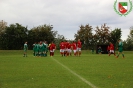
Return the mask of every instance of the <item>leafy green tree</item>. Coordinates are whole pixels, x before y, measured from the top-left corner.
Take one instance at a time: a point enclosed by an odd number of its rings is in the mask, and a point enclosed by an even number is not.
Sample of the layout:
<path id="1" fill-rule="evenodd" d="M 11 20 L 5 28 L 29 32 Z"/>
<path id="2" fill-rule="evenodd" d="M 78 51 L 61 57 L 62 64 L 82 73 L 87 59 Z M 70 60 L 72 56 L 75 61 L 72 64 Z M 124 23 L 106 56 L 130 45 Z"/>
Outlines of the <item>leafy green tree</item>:
<path id="1" fill-rule="evenodd" d="M 97 26 L 95 32 L 96 32 L 94 36 L 95 38 L 96 44 L 108 44 L 110 35 L 110 27 L 106 26 L 106 24 L 102 24 L 104 25 L 101 25 L 101 28 Z"/>
<path id="2" fill-rule="evenodd" d="M 88 23 L 87 25 L 83 26 L 85 25 L 81 25 L 79 31 L 78 29 L 77 34 L 74 35 L 76 42 L 79 38 L 81 40 L 83 47 L 82 45 L 83 49 L 88 49 L 90 45 L 91 47 L 93 40 L 92 41 L 93 37 L 92 28 L 93 30 L 92 25 L 91 27 Z"/>
<path id="3" fill-rule="evenodd" d="M 128 36 L 128 40 L 129 38 L 133 43 L 133 26 L 131 27 L 130 28 L 130 32 Z"/>
<path id="4" fill-rule="evenodd" d="M 7 23 L 2 20 L 1 22 L 0 20 L 0 35 L 4 32 L 7 25 Z"/>
<path id="5" fill-rule="evenodd" d="M 6 27 L 4 33 L 2 33 L 0 38 L 1 44 L 0 42 L 1 48 L 2 49 L 10 49 L 8 50 L 13 49 L 22 49 L 24 42 L 27 41 L 27 34 L 28 32 L 27 27 L 25 27 L 17 23 L 16 24 L 12 24 L 8 27 Z"/>
<path id="6" fill-rule="evenodd" d="M 115 48 L 116 46 L 118 42 L 117 42 L 119 38 L 120 40 L 122 35 L 121 31 L 122 33 L 121 28 L 116 28 L 115 30 L 111 31 L 111 35 L 109 39 L 109 42 L 112 42 L 114 44 Z"/>
<path id="7" fill-rule="evenodd" d="M 60 50 L 58 49 L 60 49 L 60 45 L 59 47 L 61 41 L 64 41 L 65 39 L 65 37 L 63 35 L 57 34 L 57 36 L 54 41 L 54 42 L 56 45 L 56 49 Z"/>
<path id="8" fill-rule="evenodd" d="M 35 42 L 44 41 L 44 40 L 48 42 L 49 44 L 52 40 L 53 42 L 57 34 L 57 31 L 53 31 L 52 29 L 53 29 L 52 25 L 47 25 L 45 24 L 37 27 L 35 27 L 30 30 L 29 29 L 28 36 L 28 41 L 29 43 L 27 44 L 31 45 Z M 32 47 L 33 46 L 28 47 L 31 49 Z"/>
<path id="9" fill-rule="evenodd" d="M 133 26 L 131 27 L 130 28 L 130 32 L 127 39 L 126 40 L 125 42 L 124 40 L 124 50 L 133 50 Z"/>

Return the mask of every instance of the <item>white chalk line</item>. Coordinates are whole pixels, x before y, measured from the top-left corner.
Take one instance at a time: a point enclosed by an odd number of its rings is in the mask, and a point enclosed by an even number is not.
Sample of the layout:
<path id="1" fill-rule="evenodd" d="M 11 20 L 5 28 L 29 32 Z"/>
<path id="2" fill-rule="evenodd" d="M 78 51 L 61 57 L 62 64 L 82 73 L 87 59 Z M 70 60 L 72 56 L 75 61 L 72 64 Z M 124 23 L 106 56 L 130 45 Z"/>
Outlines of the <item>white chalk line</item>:
<path id="1" fill-rule="evenodd" d="M 57 60 L 52 57 L 51 57 L 53 60 L 66 69 L 71 73 L 76 76 L 84 82 L 93 88 L 99 88 L 97 87 L 93 84 L 84 78 L 73 71 L 63 64 L 61 63 Z"/>

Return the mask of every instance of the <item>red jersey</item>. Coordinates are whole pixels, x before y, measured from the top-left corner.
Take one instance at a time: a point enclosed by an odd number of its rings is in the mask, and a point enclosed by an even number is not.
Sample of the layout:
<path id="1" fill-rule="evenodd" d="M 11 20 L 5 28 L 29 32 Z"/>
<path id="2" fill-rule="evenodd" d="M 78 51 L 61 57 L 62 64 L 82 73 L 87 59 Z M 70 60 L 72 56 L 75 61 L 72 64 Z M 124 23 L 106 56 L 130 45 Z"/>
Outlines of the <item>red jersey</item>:
<path id="1" fill-rule="evenodd" d="M 60 49 L 65 49 L 65 47 L 64 42 L 61 42 L 60 45 Z"/>
<path id="2" fill-rule="evenodd" d="M 109 47 L 108 45 L 107 50 L 110 50 L 110 46 Z"/>
<path id="3" fill-rule="evenodd" d="M 112 44 L 110 44 L 110 50 L 114 50 L 114 45 Z"/>
<path id="4" fill-rule="evenodd" d="M 80 48 L 81 48 L 81 42 L 79 40 L 77 43 L 77 47 Z"/>
<path id="5" fill-rule="evenodd" d="M 53 49 L 57 48 L 55 47 L 57 46 L 53 43 L 52 47 L 53 45 Z"/>
<path id="6" fill-rule="evenodd" d="M 51 50 L 55 49 L 55 44 L 51 43 L 53 44 L 50 44 L 49 49 Z"/>
<path id="7" fill-rule="evenodd" d="M 67 48 L 70 49 L 71 49 L 71 45 L 72 46 L 69 42 Z"/>
<path id="8" fill-rule="evenodd" d="M 66 42 L 66 49 L 68 49 L 69 42 Z"/>
<path id="9" fill-rule="evenodd" d="M 63 43 L 66 50 L 67 43 L 68 42 L 63 42 Z"/>
<path id="10" fill-rule="evenodd" d="M 73 43 L 72 45 L 74 51 L 75 49 L 76 51 L 77 47 L 76 43 Z"/>

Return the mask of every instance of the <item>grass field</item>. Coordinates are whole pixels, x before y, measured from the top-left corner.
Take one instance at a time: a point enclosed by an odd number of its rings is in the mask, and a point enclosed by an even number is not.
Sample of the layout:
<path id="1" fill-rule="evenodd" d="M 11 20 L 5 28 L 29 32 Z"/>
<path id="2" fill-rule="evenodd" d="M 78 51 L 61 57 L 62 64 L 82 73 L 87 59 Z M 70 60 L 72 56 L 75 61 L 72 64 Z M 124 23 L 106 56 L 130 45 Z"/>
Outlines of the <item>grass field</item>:
<path id="1" fill-rule="evenodd" d="M 121 54 L 117 60 L 113 55 L 109 56 L 106 54 L 101 55 L 95 54 L 91 54 L 90 51 L 83 51 L 81 57 L 73 57 L 75 56 L 67 57 L 61 57 L 58 50 L 57 50 L 54 57 L 47 56 L 49 57 L 33 57 L 32 52 L 33 51 L 28 51 L 28 57 L 22 57 L 23 55 L 23 51 L 19 50 L 0 50 L 0 88 L 133 88 L 133 52 L 125 52 L 125 59 L 123 59 Z"/>

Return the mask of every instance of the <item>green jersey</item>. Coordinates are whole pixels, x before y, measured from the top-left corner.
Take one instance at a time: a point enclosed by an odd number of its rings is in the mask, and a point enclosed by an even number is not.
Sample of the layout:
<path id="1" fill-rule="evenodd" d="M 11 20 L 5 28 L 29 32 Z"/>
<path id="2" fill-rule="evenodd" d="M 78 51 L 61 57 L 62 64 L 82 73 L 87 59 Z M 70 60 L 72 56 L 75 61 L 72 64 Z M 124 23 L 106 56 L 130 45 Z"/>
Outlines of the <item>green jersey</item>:
<path id="1" fill-rule="evenodd" d="M 43 52 L 44 48 L 43 44 L 40 44 L 39 47 L 39 52 Z"/>
<path id="2" fill-rule="evenodd" d="M 48 44 L 46 44 L 46 50 L 48 50 Z"/>
<path id="3" fill-rule="evenodd" d="M 25 52 L 28 48 L 28 45 L 26 44 L 24 44 L 24 50 Z"/>
<path id="4" fill-rule="evenodd" d="M 46 48 L 46 44 L 44 42 L 43 45 L 43 50 L 45 53 L 47 46 Z"/>
<path id="5" fill-rule="evenodd" d="M 38 49 L 38 44 L 33 44 L 33 51 L 37 51 Z"/>
<path id="6" fill-rule="evenodd" d="M 119 52 L 122 52 L 123 50 L 123 43 L 121 42 L 119 42 L 118 47 Z"/>
<path id="7" fill-rule="evenodd" d="M 34 52 L 36 48 L 36 44 L 33 44 L 33 50 Z"/>

